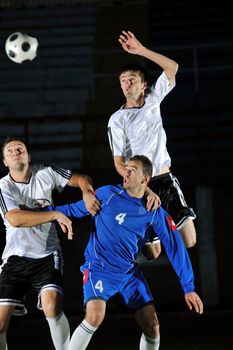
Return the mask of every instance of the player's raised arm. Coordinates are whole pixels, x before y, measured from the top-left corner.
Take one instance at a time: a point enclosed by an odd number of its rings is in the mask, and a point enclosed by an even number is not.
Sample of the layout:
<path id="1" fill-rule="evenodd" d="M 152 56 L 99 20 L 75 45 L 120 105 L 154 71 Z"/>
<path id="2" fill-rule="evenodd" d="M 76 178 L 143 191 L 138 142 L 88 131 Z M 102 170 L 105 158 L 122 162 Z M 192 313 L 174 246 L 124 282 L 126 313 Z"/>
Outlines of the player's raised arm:
<path id="1" fill-rule="evenodd" d="M 178 63 L 177 63 L 173 60 L 161 54 L 151 50 L 142 45 L 141 43 L 135 36 L 131 31 L 122 31 L 121 35 L 119 37 L 119 42 L 124 50 L 129 53 L 138 55 L 146 58 L 152 61 L 161 67 L 164 71 L 170 82 L 172 82 L 175 78 L 175 76 L 178 70 Z"/>

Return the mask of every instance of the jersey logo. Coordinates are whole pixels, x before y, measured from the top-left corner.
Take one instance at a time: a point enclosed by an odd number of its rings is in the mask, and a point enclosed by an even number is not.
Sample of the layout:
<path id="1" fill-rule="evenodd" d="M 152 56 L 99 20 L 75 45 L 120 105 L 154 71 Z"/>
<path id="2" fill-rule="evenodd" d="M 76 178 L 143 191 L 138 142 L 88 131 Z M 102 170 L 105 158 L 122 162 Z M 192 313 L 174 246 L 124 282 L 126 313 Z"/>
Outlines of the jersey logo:
<path id="1" fill-rule="evenodd" d="M 172 231 L 174 232 L 176 230 L 176 226 L 174 222 L 170 216 L 167 217 L 168 224 Z"/>
<path id="2" fill-rule="evenodd" d="M 124 222 L 125 216 L 128 214 L 125 213 L 119 213 L 115 218 L 118 222 L 119 226 L 120 225 Z"/>
<path id="3" fill-rule="evenodd" d="M 40 198 L 42 199 L 34 199 L 33 202 L 33 207 L 36 208 L 40 209 L 46 206 L 50 205 L 50 201 L 46 199 Z"/>

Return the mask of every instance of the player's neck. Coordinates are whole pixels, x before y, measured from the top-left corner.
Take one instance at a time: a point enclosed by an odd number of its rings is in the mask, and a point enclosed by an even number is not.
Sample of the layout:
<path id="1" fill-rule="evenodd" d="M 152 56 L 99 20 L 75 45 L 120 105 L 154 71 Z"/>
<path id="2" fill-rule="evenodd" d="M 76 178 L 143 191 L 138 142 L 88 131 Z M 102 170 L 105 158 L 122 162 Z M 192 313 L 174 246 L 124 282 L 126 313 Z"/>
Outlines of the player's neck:
<path id="1" fill-rule="evenodd" d="M 125 103 L 124 108 L 139 108 L 143 106 L 144 104 L 144 96 L 141 96 L 135 100 L 133 99 L 127 99 L 126 101 L 126 105 Z"/>
<path id="2" fill-rule="evenodd" d="M 139 199 L 143 197 L 145 193 L 145 190 L 141 188 L 140 189 L 138 188 L 131 189 L 129 188 L 125 190 L 127 191 L 127 193 L 132 197 L 136 198 L 140 198 Z"/>
<path id="3" fill-rule="evenodd" d="M 13 180 L 17 182 L 28 183 L 30 179 L 31 175 L 31 170 L 29 165 L 28 167 L 20 169 L 11 169 L 10 171 L 10 175 Z"/>

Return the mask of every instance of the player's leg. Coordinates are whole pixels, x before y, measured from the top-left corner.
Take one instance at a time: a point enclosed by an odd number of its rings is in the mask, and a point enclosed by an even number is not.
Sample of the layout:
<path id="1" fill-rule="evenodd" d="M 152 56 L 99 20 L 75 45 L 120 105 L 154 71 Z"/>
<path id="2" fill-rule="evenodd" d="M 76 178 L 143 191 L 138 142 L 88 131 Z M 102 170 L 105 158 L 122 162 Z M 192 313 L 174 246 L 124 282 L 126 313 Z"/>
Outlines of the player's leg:
<path id="1" fill-rule="evenodd" d="M 89 300 L 86 306 L 86 312 L 85 319 L 81 323 L 76 329 L 72 335 L 70 343 L 69 350 L 85 350 L 89 343 L 94 333 L 98 328 L 102 322 L 105 316 L 106 306 L 106 301 L 99 299 Z"/>
<path id="2" fill-rule="evenodd" d="M 147 240 L 142 249 L 142 252 L 145 258 L 150 261 L 158 258 L 161 253 L 161 244 L 159 239 L 157 236 Z"/>
<path id="3" fill-rule="evenodd" d="M 130 276 L 126 277 L 122 282 L 121 288 L 119 292 L 125 305 L 134 312 L 135 319 L 143 331 L 140 342 L 140 350 L 159 350 L 159 339 L 160 335 L 159 330 L 159 323 L 155 311 L 153 304 L 153 298 L 148 285 L 143 275 L 142 271 L 137 267 Z"/>
<path id="4" fill-rule="evenodd" d="M 13 256 L 4 261 L 0 268 L 0 350 L 4 350 L 7 349 L 6 333 L 10 322 L 11 315 L 23 315 L 27 312 L 23 304 L 24 297 L 28 289 L 26 264 L 22 258 Z"/>
<path id="5" fill-rule="evenodd" d="M 11 315 L 14 309 L 14 306 L 10 305 L 3 305 L 1 306 L 0 307 L 0 350 L 7 350 L 7 346 L 6 333 L 8 328 Z"/>
<path id="6" fill-rule="evenodd" d="M 193 220 L 190 219 L 185 222 L 184 226 L 178 229 L 186 247 L 189 248 L 193 247 L 196 243 L 196 231 L 195 226 Z"/>
<path id="7" fill-rule="evenodd" d="M 62 310 L 63 290 L 63 280 L 62 269 L 63 261 L 61 251 L 57 251 L 52 254 L 44 258 L 38 259 L 31 263 L 30 271 L 32 276 L 31 283 L 38 293 L 38 309 L 43 310 L 50 329 L 51 336 L 56 350 L 67 350 L 69 345 L 70 337 L 70 327 L 67 318 Z"/>
<path id="8" fill-rule="evenodd" d="M 121 286 L 122 278 L 122 274 L 112 274 L 101 267 L 97 265 L 89 263 L 85 263 L 81 266 L 81 270 L 83 273 L 83 283 L 84 303 L 84 307 L 86 312 L 85 319 L 81 323 L 76 329 L 73 334 L 71 338 L 69 350 L 85 350 L 89 343 L 94 333 L 98 328 L 102 322 L 105 316 L 106 308 L 106 304 L 109 298 L 117 292 L 119 284 Z"/>
<path id="9" fill-rule="evenodd" d="M 175 176 L 170 173 L 166 173 L 166 174 L 155 176 L 150 183 L 150 188 L 156 193 L 160 196 L 161 202 L 164 209 L 169 213 L 176 225 L 187 248 L 193 247 L 196 243 L 196 232 L 195 227 L 193 221 L 196 217 L 196 216 L 192 208 L 188 207 L 182 191 L 178 180 Z"/>
<path id="10" fill-rule="evenodd" d="M 67 350 L 69 346 L 70 338 L 70 330 L 69 323 L 65 315 L 62 310 L 62 294 L 54 290 L 47 290 L 47 292 L 45 288 L 45 291 L 41 293 L 41 302 L 42 308 L 49 326 L 52 339 L 56 350 Z"/>
<path id="11" fill-rule="evenodd" d="M 141 308 L 135 312 L 135 318 L 137 322 L 141 328 L 143 332 L 140 341 L 140 350 L 158 350 L 159 348 L 160 340 L 160 336 L 159 323 L 155 310 L 154 305 L 153 307 L 152 303 Z"/>

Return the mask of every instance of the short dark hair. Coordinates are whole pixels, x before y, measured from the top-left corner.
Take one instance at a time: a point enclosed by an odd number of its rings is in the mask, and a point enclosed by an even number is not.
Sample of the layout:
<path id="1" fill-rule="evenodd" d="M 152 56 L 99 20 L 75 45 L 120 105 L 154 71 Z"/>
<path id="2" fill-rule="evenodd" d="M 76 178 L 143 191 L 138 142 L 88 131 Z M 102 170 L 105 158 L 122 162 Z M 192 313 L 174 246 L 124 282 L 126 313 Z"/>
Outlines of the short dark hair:
<path id="1" fill-rule="evenodd" d="M 2 144 L 2 154 L 4 159 L 4 150 L 7 144 L 13 141 L 17 141 L 22 142 L 25 146 L 27 150 L 28 154 L 30 154 L 29 146 L 28 145 L 23 139 L 16 137 L 12 136 L 8 136 L 4 141 Z"/>
<path id="2" fill-rule="evenodd" d="M 153 168 L 152 163 L 149 158 L 143 155 L 136 155 L 134 156 L 129 158 L 130 161 L 140 161 L 142 164 L 143 171 L 143 175 L 150 175 L 148 176 L 152 177 L 152 172 Z"/>
<path id="3" fill-rule="evenodd" d="M 119 72 L 119 78 L 121 74 L 128 71 L 132 72 L 139 73 L 139 74 L 141 78 L 142 82 L 148 82 L 148 74 L 147 70 L 140 64 L 134 63 L 133 64 L 129 64 L 121 68 Z"/>

